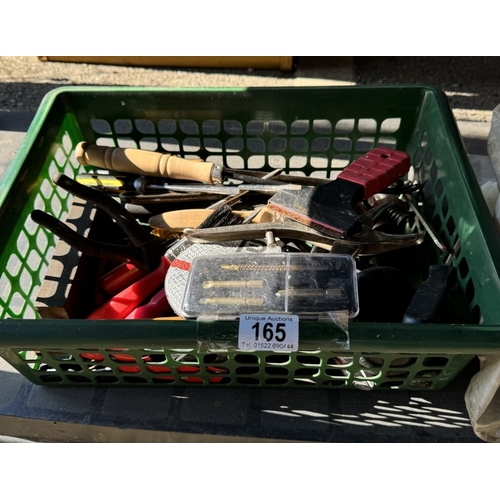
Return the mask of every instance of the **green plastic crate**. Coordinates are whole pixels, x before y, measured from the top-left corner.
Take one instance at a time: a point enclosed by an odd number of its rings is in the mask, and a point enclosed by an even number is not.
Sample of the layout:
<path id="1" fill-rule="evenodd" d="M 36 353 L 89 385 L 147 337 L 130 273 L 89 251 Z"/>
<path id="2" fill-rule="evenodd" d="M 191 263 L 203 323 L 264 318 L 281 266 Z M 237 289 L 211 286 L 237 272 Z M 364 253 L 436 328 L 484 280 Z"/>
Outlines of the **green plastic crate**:
<path id="1" fill-rule="evenodd" d="M 440 90 L 429 86 L 357 86 L 353 87 L 186 89 L 111 87 L 63 87 L 46 94 L 19 151 L 0 186 L 0 355 L 34 383 L 55 386 L 183 386 L 352 388 L 441 390 L 479 353 L 498 352 L 500 344 L 500 320 L 499 237 L 483 199 L 446 98 Z M 330 177 L 368 150 L 381 145 L 405 151 L 411 156 L 415 174 L 422 185 L 422 211 L 446 246 L 457 249 L 453 260 L 469 308 L 471 325 L 421 325 L 349 323 L 350 350 L 342 350 L 333 340 L 341 331 L 335 325 L 301 322 L 299 353 L 245 352 L 229 347 L 226 352 L 208 352 L 206 339 L 235 345 L 238 322 L 40 320 L 33 305 L 57 242 L 51 234 L 31 221 L 30 214 L 36 207 L 64 220 L 72 199 L 49 181 L 57 171 L 73 176 L 83 168 L 73 158 L 74 147 L 82 140 L 97 144 L 136 147 L 210 159 L 235 168 L 285 168 L 288 173 Z M 433 243 L 423 246 L 425 266 L 440 259 Z M 406 263 L 412 269 L 423 265 L 416 261 Z"/>

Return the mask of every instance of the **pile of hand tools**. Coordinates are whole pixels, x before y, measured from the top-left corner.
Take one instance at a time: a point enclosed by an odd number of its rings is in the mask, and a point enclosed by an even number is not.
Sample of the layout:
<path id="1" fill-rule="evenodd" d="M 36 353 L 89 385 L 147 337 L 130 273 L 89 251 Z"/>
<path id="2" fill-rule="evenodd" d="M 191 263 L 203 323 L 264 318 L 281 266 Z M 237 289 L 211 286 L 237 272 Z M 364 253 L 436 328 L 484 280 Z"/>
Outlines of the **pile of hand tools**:
<path id="1" fill-rule="evenodd" d="M 77 160 L 87 171 L 73 179 L 61 174 L 53 178 L 54 184 L 94 207 L 106 222 L 100 240 L 84 236 L 43 211 L 33 210 L 32 219 L 85 256 L 96 259 L 95 294 L 79 315 L 91 319 L 114 319 L 236 317 L 243 313 L 291 313 L 303 316 L 341 310 L 348 311 L 351 321 L 420 322 L 463 321 L 462 317 L 449 317 L 459 294 L 453 266 L 430 266 L 429 281 L 419 284 L 398 267 L 401 254 L 418 248 L 427 236 L 437 239 L 410 197 L 420 186 L 406 178 L 412 162 L 406 152 L 376 148 L 357 158 L 333 180 L 285 174 L 281 171 L 262 171 L 227 168 L 213 163 L 154 152 L 79 143 L 75 153 Z"/>

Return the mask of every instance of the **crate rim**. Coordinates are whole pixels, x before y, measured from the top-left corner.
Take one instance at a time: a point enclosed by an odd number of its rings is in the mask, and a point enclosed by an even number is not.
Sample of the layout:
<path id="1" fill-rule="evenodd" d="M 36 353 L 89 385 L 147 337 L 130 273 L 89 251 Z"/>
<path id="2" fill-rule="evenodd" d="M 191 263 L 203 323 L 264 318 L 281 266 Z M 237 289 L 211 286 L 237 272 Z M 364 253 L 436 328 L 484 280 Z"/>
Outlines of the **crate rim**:
<path id="1" fill-rule="evenodd" d="M 69 320 L 53 319 L 9 319 L 0 320 L 0 349 L 26 349 L 30 346 L 34 348 L 91 348 L 102 349 L 119 346 L 134 349 L 164 348 L 171 349 L 197 349 L 197 342 L 204 329 L 209 330 L 211 323 L 194 320 L 175 321 L 177 337 L 173 339 L 166 327 L 168 320 L 98 320 L 76 319 Z M 349 326 L 350 346 L 344 350 L 332 338 L 332 332 L 336 330 L 341 331 L 339 327 L 325 323 L 323 328 L 317 329 L 317 322 L 302 322 L 300 327 L 306 329 L 307 340 L 301 343 L 299 351 L 357 352 L 372 353 L 466 355 L 496 354 L 500 353 L 500 325 L 450 324 L 437 324 L 359 323 L 352 322 Z M 223 324 L 237 336 L 238 321 L 218 321 L 218 325 Z M 26 332 L 27 322 L 37 322 L 36 332 L 31 335 Z M 137 335 L 137 329 L 142 325 L 147 328 L 148 334 L 143 337 Z M 67 337 L 69 322 L 71 323 L 71 337 Z M 412 330 L 416 331 L 410 335 L 406 335 Z M 365 325 L 370 325 L 368 333 Z M 119 332 L 110 336 L 109 332 Z M 21 329 L 24 336 L 18 335 Z M 234 351 L 240 351 L 235 346 Z M 431 339 L 432 346 L 428 347 Z"/>

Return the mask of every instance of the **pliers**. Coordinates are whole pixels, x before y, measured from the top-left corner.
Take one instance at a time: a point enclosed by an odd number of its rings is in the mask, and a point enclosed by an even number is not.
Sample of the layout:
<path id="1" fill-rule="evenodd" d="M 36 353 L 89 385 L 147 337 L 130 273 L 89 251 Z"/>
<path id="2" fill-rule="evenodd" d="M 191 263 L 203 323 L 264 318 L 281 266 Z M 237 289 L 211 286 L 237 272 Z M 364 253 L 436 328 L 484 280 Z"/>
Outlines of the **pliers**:
<path id="1" fill-rule="evenodd" d="M 127 236 L 132 246 L 101 242 L 89 239 L 79 234 L 64 223 L 47 213 L 40 210 L 34 210 L 31 214 L 32 220 L 50 231 L 71 246 L 91 256 L 121 262 L 129 262 L 145 275 L 157 269 L 167 249 L 175 240 L 166 239 L 153 235 L 134 218 L 121 204 L 105 193 L 79 183 L 62 174 L 58 173 L 53 178 L 54 183 L 75 196 L 92 203 L 112 217 Z"/>

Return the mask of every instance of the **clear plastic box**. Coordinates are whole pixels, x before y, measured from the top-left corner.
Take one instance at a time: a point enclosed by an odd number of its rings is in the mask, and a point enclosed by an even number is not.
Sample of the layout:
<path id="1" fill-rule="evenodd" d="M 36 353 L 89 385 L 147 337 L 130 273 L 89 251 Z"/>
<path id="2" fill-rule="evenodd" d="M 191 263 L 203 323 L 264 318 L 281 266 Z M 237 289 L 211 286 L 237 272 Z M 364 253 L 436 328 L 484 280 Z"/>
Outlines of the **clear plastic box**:
<path id="1" fill-rule="evenodd" d="M 358 312 L 358 299 L 355 261 L 350 255 L 330 254 L 281 253 L 273 254 L 225 253 L 221 254 L 198 256 L 192 261 L 182 306 L 183 315 L 187 318 L 201 317 L 222 318 L 234 317 L 246 313 L 291 313 L 303 316 L 326 312 L 347 311 L 350 318 L 355 317 Z"/>

